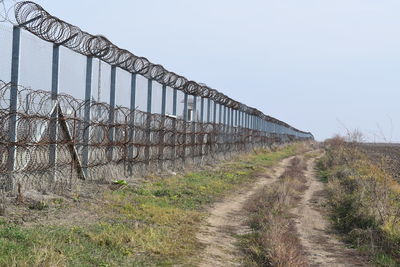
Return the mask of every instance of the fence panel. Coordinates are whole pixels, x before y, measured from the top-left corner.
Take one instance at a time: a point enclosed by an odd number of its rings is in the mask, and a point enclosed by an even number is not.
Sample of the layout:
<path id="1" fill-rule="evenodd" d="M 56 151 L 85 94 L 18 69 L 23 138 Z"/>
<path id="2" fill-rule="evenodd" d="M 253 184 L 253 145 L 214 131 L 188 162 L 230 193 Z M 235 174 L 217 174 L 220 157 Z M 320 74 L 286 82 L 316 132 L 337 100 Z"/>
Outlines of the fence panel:
<path id="1" fill-rule="evenodd" d="M 300 131 L 285 123 L 234 100 L 212 88 L 190 80 L 116 46 L 104 37 L 91 35 L 51 15 L 34 2 L 22 1 L 15 4 L 15 18 L 18 25 L 12 27 L 4 22 L 0 24 L 0 56 L 2 60 L 0 66 L 0 187 L 13 191 L 18 184 L 39 190 L 63 191 L 71 188 L 81 180 L 91 180 L 98 181 L 138 176 L 153 170 L 180 168 L 188 164 L 201 164 L 254 148 L 268 146 L 272 144 L 313 138 L 312 134 Z"/>

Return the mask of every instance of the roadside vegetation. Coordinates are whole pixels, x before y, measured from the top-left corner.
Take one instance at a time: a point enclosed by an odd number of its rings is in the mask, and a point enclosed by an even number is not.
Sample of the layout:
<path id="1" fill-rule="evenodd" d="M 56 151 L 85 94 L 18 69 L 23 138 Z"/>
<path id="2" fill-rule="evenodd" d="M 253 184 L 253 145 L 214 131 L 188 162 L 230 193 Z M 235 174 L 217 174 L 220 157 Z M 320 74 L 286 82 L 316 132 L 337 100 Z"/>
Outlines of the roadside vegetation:
<path id="1" fill-rule="evenodd" d="M 344 138 L 336 137 L 325 142 L 326 152 L 317 165 L 321 180 L 325 182 L 328 193 L 327 204 L 333 225 L 342 235 L 343 239 L 353 246 L 357 248 L 377 264 L 381 266 L 400 266 L 400 186 L 389 173 L 384 170 L 385 162 L 378 160 L 371 161 L 369 156 L 365 154 L 355 142 L 347 142 Z"/>
<path id="2" fill-rule="evenodd" d="M 267 266 L 290 267 L 297 267 L 308 266 L 307 260 L 297 235 L 292 215 L 290 211 L 298 202 L 302 194 L 306 189 L 306 180 L 303 171 L 307 168 L 304 159 L 296 157 L 291 160 L 290 164 L 278 181 L 255 194 L 252 199 L 248 201 L 246 209 L 249 213 L 249 219 L 248 224 L 252 231 L 248 234 L 241 236 L 240 244 L 245 256 L 246 266 Z"/>
<path id="3" fill-rule="evenodd" d="M 271 166 L 282 159 L 296 154 L 305 149 L 303 144 L 294 144 L 274 151 L 260 150 L 255 153 L 239 156 L 235 159 L 206 170 L 165 178 L 154 177 L 149 179 L 142 185 L 133 187 L 125 184 L 103 193 L 96 197 L 101 198 L 100 204 L 89 206 L 81 206 L 97 214 L 101 214 L 101 219 L 90 223 L 71 225 L 52 223 L 51 225 L 41 224 L 26 226 L 8 221 L 6 217 L 0 217 L 0 266 L 148 266 L 193 265 L 197 262 L 202 246 L 196 238 L 196 233 L 207 215 L 205 207 L 238 188 L 252 182 L 255 173 Z M 282 200 L 275 209 L 276 214 L 281 212 L 279 205 L 286 205 L 288 200 Z M 68 207 L 62 207 L 65 211 L 68 218 Z"/>

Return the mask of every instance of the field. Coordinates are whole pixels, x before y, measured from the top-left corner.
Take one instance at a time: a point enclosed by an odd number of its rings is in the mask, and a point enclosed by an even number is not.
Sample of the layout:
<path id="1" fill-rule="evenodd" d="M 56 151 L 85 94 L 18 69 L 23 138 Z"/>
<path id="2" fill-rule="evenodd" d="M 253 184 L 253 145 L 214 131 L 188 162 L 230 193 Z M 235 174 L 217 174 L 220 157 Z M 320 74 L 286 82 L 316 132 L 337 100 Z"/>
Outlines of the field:
<path id="1" fill-rule="evenodd" d="M 362 149 L 370 158 L 370 159 L 377 163 L 382 165 L 382 167 L 392 175 L 396 180 L 400 182 L 400 144 L 393 144 L 371 143 L 367 143 L 360 145 Z"/>
<path id="2" fill-rule="evenodd" d="M 345 139 L 335 138 L 325 142 L 325 154 L 318 163 L 318 169 L 321 180 L 325 182 L 328 194 L 326 208 L 333 227 L 339 234 L 344 241 L 361 252 L 367 258 L 371 261 L 372 265 L 383 266 L 400 266 L 400 193 L 399 176 L 400 172 L 399 163 L 400 146 L 396 144 L 368 144 L 346 143 Z"/>

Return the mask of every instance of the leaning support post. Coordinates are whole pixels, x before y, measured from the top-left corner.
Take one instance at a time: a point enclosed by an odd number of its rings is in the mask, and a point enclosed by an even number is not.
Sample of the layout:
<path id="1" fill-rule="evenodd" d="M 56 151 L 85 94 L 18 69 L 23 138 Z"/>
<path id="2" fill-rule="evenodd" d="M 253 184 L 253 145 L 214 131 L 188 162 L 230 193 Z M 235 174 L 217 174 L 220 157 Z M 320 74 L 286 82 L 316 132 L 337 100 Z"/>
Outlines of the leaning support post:
<path id="1" fill-rule="evenodd" d="M 90 115 L 91 104 L 91 100 L 92 78 L 92 65 L 93 61 L 92 57 L 87 57 L 86 68 L 86 72 L 85 93 L 84 116 L 84 127 L 83 142 L 82 161 L 82 165 L 84 176 L 84 177 L 88 177 L 89 152 L 89 145 L 90 127 L 91 113 Z"/>

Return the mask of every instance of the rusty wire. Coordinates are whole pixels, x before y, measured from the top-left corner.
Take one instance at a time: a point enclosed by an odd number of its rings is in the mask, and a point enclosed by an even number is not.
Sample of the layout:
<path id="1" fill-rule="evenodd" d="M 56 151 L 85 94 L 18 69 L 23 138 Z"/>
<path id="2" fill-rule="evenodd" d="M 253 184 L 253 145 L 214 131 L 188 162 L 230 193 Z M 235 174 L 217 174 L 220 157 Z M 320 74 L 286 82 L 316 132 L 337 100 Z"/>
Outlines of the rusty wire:
<path id="1" fill-rule="evenodd" d="M 10 112 L 9 99 L 11 84 L 0 81 L 0 178 L 10 174 L 8 167 L 10 150 L 15 147 L 16 151 L 15 166 L 13 173 L 22 175 L 25 184 L 45 180 L 44 176 L 51 176 L 51 170 L 56 171 L 58 179 L 66 182 L 61 185 L 67 185 L 73 177 L 77 177 L 79 172 L 83 169 L 89 169 L 88 179 L 100 180 L 109 178 L 110 166 L 116 166 L 122 170 L 118 175 L 129 176 L 128 169 L 132 166 L 143 164 L 168 163 L 207 156 L 212 157 L 219 154 L 234 153 L 258 146 L 280 142 L 286 138 L 292 141 L 296 136 L 289 136 L 269 134 L 240 127 L 230 127 L 220 124 L 187 122 L 183 120 L 121 107 L 112 108 L 109 104 L 90 101 L 91 121 L 85 122 L 84 118 L 84 110 L 86 102 L 65 94 L 59 94 L 57 100 L 53 100 L 51 92 L 29 89 L 18 85 L 17 130 L 17 142 L 11 142 L 9 135 L 9 126 L 11 118 L 14 114 Z M 54 141 L 50 136 L 50 125 L 55 108 L 58 108 L 57 136 Z M 57 155 L 56 166 L 52 166 L 49 152 L 51 144 L 57 146 Z M 82 161 L 84 148 L 89 150 L 89 156 L 87 164 Z M 114 121 L 110 121 L 109 113 L 114 113 Z M 84 136 L 88 131 L 89 137 L 86 143 Z M 112 130 L 114 134 L 113 138 L 109 138 Z M 38 187 L 30 184 L 25 187 Z M 41 179 L 32 179 L 36 175 Z"/>

